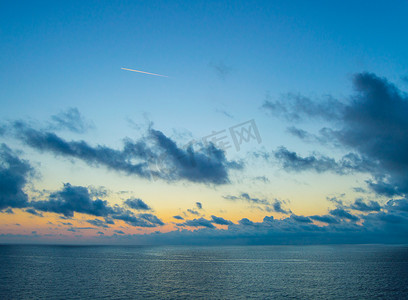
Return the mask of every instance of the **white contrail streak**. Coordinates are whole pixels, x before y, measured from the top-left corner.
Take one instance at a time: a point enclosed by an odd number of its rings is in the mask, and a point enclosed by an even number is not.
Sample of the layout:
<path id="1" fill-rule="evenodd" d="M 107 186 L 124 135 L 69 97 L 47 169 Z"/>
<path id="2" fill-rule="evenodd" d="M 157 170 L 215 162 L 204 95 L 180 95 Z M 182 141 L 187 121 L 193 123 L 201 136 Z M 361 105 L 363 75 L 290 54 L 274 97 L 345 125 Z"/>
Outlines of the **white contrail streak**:
<path id="1" fill-rule="evenodd" d="M 130 69 L 121 67 L 123 68 L 120 69 L 125 70 L 135 72 L 146 74 L 151 75 L 163 77 L 169 77 L 165 75 L 163 75 L 152 73 L 146 72 L 138 70 Z"/>

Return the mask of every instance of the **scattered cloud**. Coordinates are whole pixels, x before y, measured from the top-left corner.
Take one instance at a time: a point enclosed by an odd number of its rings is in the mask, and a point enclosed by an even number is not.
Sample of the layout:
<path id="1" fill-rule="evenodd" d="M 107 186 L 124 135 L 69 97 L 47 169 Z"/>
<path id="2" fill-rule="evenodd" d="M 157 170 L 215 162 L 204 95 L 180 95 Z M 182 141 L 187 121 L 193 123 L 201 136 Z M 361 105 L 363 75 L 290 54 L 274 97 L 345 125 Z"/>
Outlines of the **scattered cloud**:
<path id="1" fill-rule="evenodd" d="M 232 222 L 221 217 L 219 217 L 212 215 L 211 218 L 212 218 L 212 222 L 219 225 L 230 225 L 234 224 Z"/>
<path id="2" fill-rule="evenodd" d="M 230 75 L 233 70 L 233 68 L 232 67 L 225 64 L 225 63 L 221 61 L 219 62 L 211 62 L 209 65 L 219 77 L 220 79 L 224 80 Z"/>
<path id="3" fill-rule="evenodd" d="M 408 96 L 385 78 L 379 77 L 372 73 L 357 73 L 353 78 L 354 94 L 341 102 L 329 96 L 323 99 L 315 100 L 297 95 L 289 95 L 283 100 L 273 101 L 269 99 L 264 103 L 263 108 L 273 114 L 281 116 L 290 121 L 305 121 L 324 120 L 331 128 L 323 127 L 320 132 L 324 132 L 324 138 L 334 144 L 339 145 L 346 150 L 352 150 L 354 157 L 348 157 L 349 165 L 344 166 L 343 161 L 337 162 L 330 158 L 326 157 L 315 158 L 311 157 L 302 158 L 297 156 L 292 152 L 286 151 L 282 148 L 278 153 L 278 158 L 287 163 L 287 168 L 302 171 L 307 168 L 319 171 L 348 171 L 346 170 L 369 172 L 372 177 L 367 183 L 368 187 L 379 195 L 390 196 L 403 196 L 408 194 L 408 140 L 405 135 L 408 130 Z M 294 134 L 305 137 L 305 132 L 299 131 Z"/>
<path id="4" fill-rule="evenodd" d="M 23 191 L 29 177 L 32 175 L 33 170 L 28 162 L 19 158 L 16 153 L 11 150 L 7 145 L 1 143 L 0 148 L 0 210 L 8 208 L 23 208 L 27 206 L 28 200 L 28 195 Z"/>
<path id="5" fill-rule="evenodd" d="M 98 227 L 108 228 L 110 227 L 106 224 L 107 223 L 99 219 L 95 219 L 93 220 L 87 220 L 88 224 L 89 222 L 90 224 Z"/>
<path id="6" fill-rule="evenodd" d="M 130 208 L 136 210 L 143 210 L 147 211 L 152 210 L 150 206 L 149 206 L 142 200 L 138 198 L 129 198 L 131 199 L 127 199 L 124 203 Z"/>
<path id="7" fill-rule="evenodd" d="M 187 220 L 183 223 L 176 224 L 179 226 L 183 226 L 198 227 L 215 228 L 211 221 L 208 220 L 203 218 L 198 218 L 200 219 Z"/>
<path id="8" fill-rule="evenodd" d="M 187 209 L 187 213 L 188 212 L 191 214 L 195 215 L 199 215 L 201 214 L 197 211 L 192 209 Z"/>
<path id="9" fill-rule="evenodd" d="M 184 180 L 198 183 L 219 185 L 229 183 L 229 171 L 234 170 L 240 170 L 244 167 L 242 162 L 228 161 L 223 150 L 219 149 L 212 144 L 202 145 L 201 149 L 195 150 L 192 145 L 185 149 L 178 147 L 176 142 L 166 136 L 160 131 L 149 128 L 147 135 L 135 142 L 126 137 L 122 151 L 101 145 L 93 146 L 84 141 L 67 141 L 52 132 L 36 129 L 21 120 L 9 124 L 6 131 L 9 135 L 18 139 L 26 145 L 42 152 L 49 152 L 59 156 L 79 159 L 91 166 L 103 166 L 109 169 L 122 172 L 128 175 L 136 175 L 146 179 L 159 178 L 169 181 L 177 181 Z"/>
<path id="10" fill-rule="evenodd" d="M 77 133 L 85 133 L 88 129 L 92 129 L 93 125 L 83 117 L 77 108 L 68 108 L 68 109 L 50 117 L 52 121 L 49 127 L 50 130 L 57 130 L 66 129 L 72 132 Z"/>
<path id="11" fill-rule="evenodd" d="M 353 215 L 344 209 L 342 208 L 337 208 L 335 209 L 330 211 L 330 214 L 333 216 L 337 217 L 341 219 L 347 219 L 351 221 L 358 221 L 359 219 L 359 218 Z"/>
<path id="12" fill-rule="evenodd" d="M 369 201 L 369 203 L 365 203 L 361 198 L 359 198 L 355 200 L 355 201 L 350 207 L 350 208 L 355 210 L 364 212 L 379 211 L 381 210 L 381 205 L 376 201 Z"/>
<path id="13" fill-rule="evenodd" d="M 43 217 L 42 213 L 40 213 L 34 209 L 33 208 L 29 208 L 24 211 L 26 212 L 39 217 Z"/>
<path id="14" fill-rule="evenodd" d="M 374 168 L 373 164 L 371 162 L 364 159 L 353 153 L 349 153 L 343 156 L 341 160 L 337 161 L 332 158 L 322 155 L 313 155 L 305 157 L 301 157 L 296 152 L 292 152 L 281 146 L 274 154 L 275 157 L 281 165 L 284 170 L 299 172 L 312 170 L 319 173 L 330 171 L 342 175 L 354 172 L 368 172 Z"/>
<path id="15" fill-rule="evenodd" d="M 253 205 L 258 205 L 263 209 L 269 212 L 270 212 L 274 211 L 280 213 L 287 214 L 291 212 L 290 210 L 286 210 L 282 208 L 282 201 L 276 199 L 272 202 L 266 199 L 263 199 L 252 197 L 247 193 L 244 192 L 237 196 L 230 195 L 224 196 L 222 197 L 225 199 L 233 201 L 244 201 L 249 203 Z"/>

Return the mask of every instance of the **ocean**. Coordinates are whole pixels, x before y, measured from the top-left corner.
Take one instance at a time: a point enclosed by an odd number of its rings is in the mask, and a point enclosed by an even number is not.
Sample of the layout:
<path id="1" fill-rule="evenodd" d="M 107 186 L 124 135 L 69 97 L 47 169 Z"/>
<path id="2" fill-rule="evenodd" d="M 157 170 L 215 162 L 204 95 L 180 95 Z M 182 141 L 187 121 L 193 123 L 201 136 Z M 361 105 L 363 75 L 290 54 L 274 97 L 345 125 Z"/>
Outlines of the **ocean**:
<path id="1" fill-rule="evenodd" d="M 0 299 L 246 299 L 250 298 L 257 299 L 408 299 L 408 246 L 370 245 L 281 246 L 145 246 L 74 246 L 0 245 Z"/>

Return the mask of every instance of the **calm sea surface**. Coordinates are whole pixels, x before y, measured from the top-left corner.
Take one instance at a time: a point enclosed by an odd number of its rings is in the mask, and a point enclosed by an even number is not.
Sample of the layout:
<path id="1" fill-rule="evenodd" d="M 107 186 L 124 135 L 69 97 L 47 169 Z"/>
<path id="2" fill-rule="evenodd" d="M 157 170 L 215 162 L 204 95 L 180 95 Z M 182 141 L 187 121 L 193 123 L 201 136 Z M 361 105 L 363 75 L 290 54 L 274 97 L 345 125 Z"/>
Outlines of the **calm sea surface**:
<path id="1" fill-rule="evenodd" d="M 176 246 L 172 247 L 108 246 L 27 246 L 5 245 L 0 247 L 0 299 L 166 299 L 236 299 L 253 298 L 268 299 L 275 298 L 310 299 L 408 299 L 408 246 L 382 246 L 376 245 L 354 246 L 258 246 L 206 247 Z"/>

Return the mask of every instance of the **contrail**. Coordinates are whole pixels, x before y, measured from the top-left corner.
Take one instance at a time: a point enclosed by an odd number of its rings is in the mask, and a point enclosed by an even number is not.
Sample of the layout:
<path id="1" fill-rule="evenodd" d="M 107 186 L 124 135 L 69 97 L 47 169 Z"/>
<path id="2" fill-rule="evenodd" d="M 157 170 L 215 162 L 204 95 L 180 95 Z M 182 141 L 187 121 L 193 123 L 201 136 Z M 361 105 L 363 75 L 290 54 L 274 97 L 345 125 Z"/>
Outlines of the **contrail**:
<path id="1" fill-rule="evenodd" d="M 121 67 L 123 68 L 120 69 L 124 70 L 136 72 L 146 74 L 157 76 L 165 77 L 169 77 L 165 75 L 163 75 L 152 73 L 146 72 L 138 70 L 130 69 Z"/>

